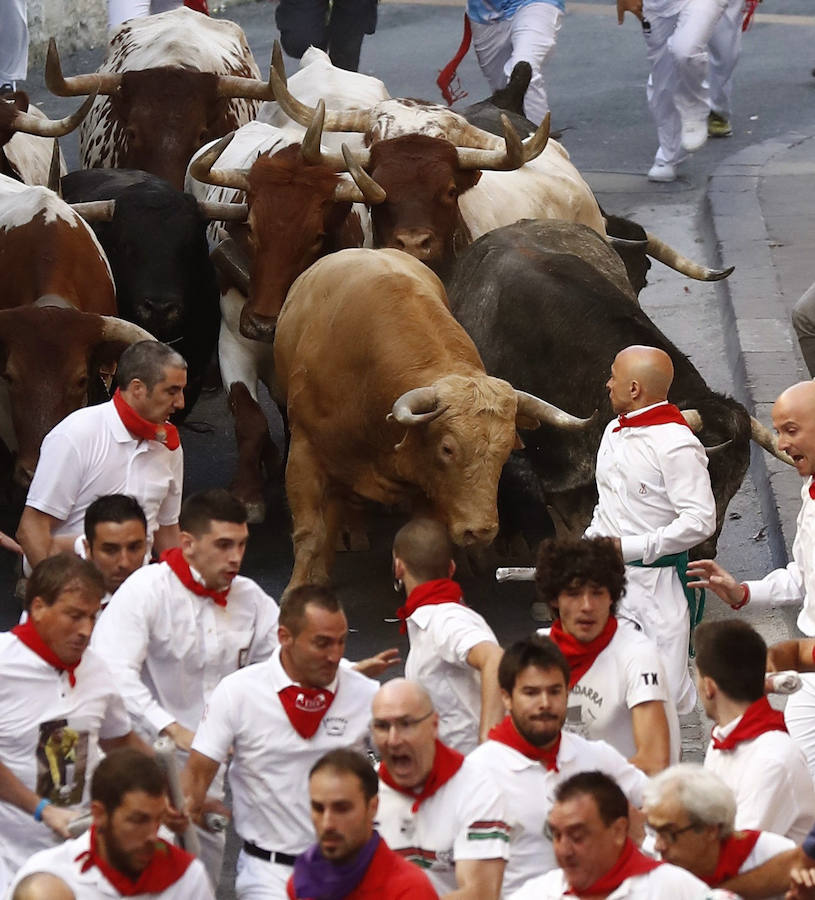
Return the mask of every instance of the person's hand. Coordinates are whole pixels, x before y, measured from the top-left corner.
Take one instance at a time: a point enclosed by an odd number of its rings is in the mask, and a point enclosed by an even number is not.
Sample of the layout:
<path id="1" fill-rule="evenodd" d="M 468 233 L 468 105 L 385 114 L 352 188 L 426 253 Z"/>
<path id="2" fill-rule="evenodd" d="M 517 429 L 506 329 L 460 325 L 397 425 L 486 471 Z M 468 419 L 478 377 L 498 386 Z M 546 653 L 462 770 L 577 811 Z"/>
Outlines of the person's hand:
<path id="1" fill-rule="evenodd" d="M 743 587 L 732 575 L 711 559 L 697 560 L 689 562 L 687 570 L 689 581 L 688 587 L 699 588 L 712 591 L 730 606 L 736 606 L 741 603 L 744 595 Z"/>
<path id="2" fill-rule="evenodd" d="M 211 832 L 206 823 L 206 818 L 210 813 L 222 816 L 230 821 L 232 817 L 232 811 L 220 800 L 214 797 L 207 796 L 203 804 L 201 812 L 201 824 L 204 829 Z"/>
<path id="3" fill-rule="evenodd" d="M 642 21 L 642 0 L 617 0 L 617 12 L 618 24 L 623 24 L 624 16 L 626 12 L 632 13 L 638 20 Z"/>
<path id="4" fill-rule="evenodd" d="M 58 837 L 68 840 L 71 836 L 67 828 L 71 822 L 80 817 L 82 813 L 76 810 L 71 810 L 59 807 L 52 804 L 48 804 L 43 808 L 41 818 L 43 823 L 49 827 Z"/>
<path id="5" fill-rule="evenodd" d="M 161 734 L 165 734 L 171 738 L 178 749 L 188 752 L 190 752 L 195 733 L 175 722 L 173 722 L 162 729 Z"/>
<path id="6" fill-rule="evenodd" d="M 183 835 L 190 823 L 190 819 L 185 812 L 179 810 L 172 805 L 168 799 L 162 822 L 165 826 L 176 834 Z"/>
<path id="7" fill-rule="evenodd" d="M 0 532 L 0 548 L 1 548 L 18 555 L 23 555 L 23 549 L 15 540 L 1 531 Z"/>
<path id="8" fill-rule="evenodd" d="M 785 895 L 785 900 L 815 900 L 815 869 L 811 869 L 793 868 L 790 873 L 791 884 L 789 889 Z"/>
<path id="9" fill-rule="evenodd" d="M 354 668 L 361 673 L 369 677 L 377 677 L 390 668 L 402 662 L 398 648 L 390 648 L 379 653 L 374 656 L 358 662 L 354 664 Z"/>

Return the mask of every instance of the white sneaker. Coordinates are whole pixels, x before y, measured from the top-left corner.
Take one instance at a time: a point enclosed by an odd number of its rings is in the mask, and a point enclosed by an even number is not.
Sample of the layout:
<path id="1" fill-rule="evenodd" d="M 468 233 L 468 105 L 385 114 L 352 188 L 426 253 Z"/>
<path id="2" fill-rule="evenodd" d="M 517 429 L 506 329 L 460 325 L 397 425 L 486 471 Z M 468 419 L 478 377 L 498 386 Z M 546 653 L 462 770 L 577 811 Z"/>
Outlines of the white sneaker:
<path id="1" fill-rule="evenodd" d="M 649 181 L 666 183 L 675 181 L 677 177 L 676 169 L 673 165 L 656 160 L 649 170 L 647 176 Z"/>
<path id="2" fill-rule="evenodd" d="M 682 125 L 681 144 L 682 148 L 689 152 L 693 152 L 701 148 L 707 142 L 708 136 L 708 126 L 707 119 L 696 121 L 683 121 Z"/>

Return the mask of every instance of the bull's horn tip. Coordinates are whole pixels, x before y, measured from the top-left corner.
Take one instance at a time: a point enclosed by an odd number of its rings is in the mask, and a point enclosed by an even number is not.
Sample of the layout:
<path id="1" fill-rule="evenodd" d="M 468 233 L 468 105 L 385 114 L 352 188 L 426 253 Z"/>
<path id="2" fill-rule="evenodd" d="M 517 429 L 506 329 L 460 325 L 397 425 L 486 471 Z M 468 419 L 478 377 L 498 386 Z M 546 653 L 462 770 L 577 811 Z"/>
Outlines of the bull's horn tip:
<path id="1" fill-rule="evenodd" d="M 722 270 L 713 270 L 711 277 L 711 280 L 717 281 L 722 280 L 728 277 L 732 274 L 735 269 L 735 266 L 731 266 L 727 268 Z"/>

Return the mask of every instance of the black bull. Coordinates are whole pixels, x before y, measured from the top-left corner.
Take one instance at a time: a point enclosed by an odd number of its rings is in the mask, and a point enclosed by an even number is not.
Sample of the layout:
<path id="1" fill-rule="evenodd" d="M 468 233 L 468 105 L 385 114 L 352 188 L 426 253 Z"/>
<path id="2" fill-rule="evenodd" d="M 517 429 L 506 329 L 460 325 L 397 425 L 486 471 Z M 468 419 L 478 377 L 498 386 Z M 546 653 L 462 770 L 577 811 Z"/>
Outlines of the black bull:
<path id="1" fill-rule="evenodd" d="M 545 426 L 522 435 L 526 449 L 513 454 L 504 470 L 498 498 L 503 530 L 510 532 L 521 526 L 525 510 L 536 501 L 548 504 L 557 525 L 577 535 L 588 525 L 596 499 L 594 472 L 596 454 L 605 425 L 613 416 L 605 386 L 615 355 L 626 346 L 637 344 L 658 347 L 670 355 L 676 372 L 668 398 L 682 409 L 698 409 L 704 426 L 697 436 L 707 447 L 731 442 L 709 457 L 709 471 L 717 508 L 717 532 L 691 553 L 696 558 L 714 556 L 727 505 L 740 486 L 750 461 L 751 417 L 739 402 L 711 390 L 687 357 L 678 350 L 618 286 L 626 274 L 619 259 L 597 235 L 585 226 L 560 222 L 524 221 L 493 231 L 470 246 L 459 259 L 448 289 L 453 313 L 475 342 L 488 372 L 582 417 L 600 409 L 595 429 L 567 434 Z M 569 249 L 570 236 L 576 247 L 584 248 L 587 241 L 597 245 L 592 265 Z"/>

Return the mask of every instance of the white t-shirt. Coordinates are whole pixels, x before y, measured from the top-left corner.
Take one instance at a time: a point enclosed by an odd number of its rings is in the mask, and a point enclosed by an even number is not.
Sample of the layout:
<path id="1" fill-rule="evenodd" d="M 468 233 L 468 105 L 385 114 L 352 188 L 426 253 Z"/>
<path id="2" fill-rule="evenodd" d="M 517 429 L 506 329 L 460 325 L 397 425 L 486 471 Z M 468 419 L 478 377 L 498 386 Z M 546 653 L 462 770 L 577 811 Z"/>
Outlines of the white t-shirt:
<path id="1" fill-rule="evenodd" d="M 91 776 L 102 756 L 98 740 L 121 737 L 131 732 L 131 723 L 108 667 L 90 648 L 86 650 L 75 672 L 76 684 L 71 688 L 67 672 L 60 672 L 27 647 L 13 633 L 0 633 L 0 759 L 25 786 L 60 806 L 75 808 L 88 802 Z M 0 851 L 12 873 L 33 853 L 53 846 L 59 840 L 45 824 L 35 822 L 30 814 L 9 803 L 0 802 Z"/>
<path id="2" fill-rule="evenodd" d="M 225 608 L 206 597 L 197 596 L 183 585 L 166 562 L 139 568 L 121 585 L 94 629 L 91 646 L 105 659 L 114 674 L 128 710 L 137 727 L 151 739 L 173 721 L 194 732 L 200 722 L 206 702 L 221 679 L 245 665 L 266 660 L 277 646 L 278 605 L 252 580 L 238 575 L 230 587 Z"/>
<path id="3" fill-rule="evenodd" d="M 77 857 L 87 851 L 90 845 L 90 830 L 82 835 L 52 848 L 39 852 L 30 858 L 15 876 L 12 888 L 25 876 L 37 872 L 47 872 L 60 877 L 74 892 L 78 900 L 109 900 L 123 896 L 110 883 L 96 866 L 89 867 L 85 873 L 81 871 L 84 860 L 77 861 Z M 160 893 L 130 895 L 136 900 L 214 900 L 214 895 L 203 865 L 199 860 L 193 860 L 179 880 Z"/>
<path id="4" fill-rule="evenodd" d="M 62 523 L 53 532 L 56 537 L 83 534 L 85 510 L 99 496 L 119 493 L 134 496 L 143 508 L 147 521 L 148 553 L 157 527 L 177 524 L 180 509 L 183 480 L 183 450 L 180 446 L 173 452 L 157 441 L 135 439 L 125 428 L 111 400 L 110 402 L 77 410 L 57 424 L 43 440 L 39 460 L 26 500 L 26 505 L 59 519 Z"/>
<path id="5" fill-rule="evenodd" d="M 418 682 L 429 692 L 434 707 L 439 715 L 439 740 L 466 755 L 478 745 L 481 708 L 481 680 L 479 671 L 468 664 L 467 657 L 474 646 L 485 641 L 498 644 L 495 634 L 482 616 L 470 608 L 456 602 L 419 607 L 407 620 L 410 648 L 405 665 L 405 678 Z"/>
<path id="6" fill-rule="evenodd" d="M 779 731 L 771 731 L 740 743 L 733 750 L 715 750 L 712 741 L 707 748 L 704 765 L 722 779 L 735 794 L 737 805 L 735 824 L 736 829 L 750 829 L 773 832 L 788 837 L 797 844 L 801 843 L 815 820 L 815 789 L 804 756 L 789 734 Z M 712 734 L 719 739 L 727 737 L 741 720 L 740 716 L 723 728 L 715 727 Z"/>
<path id="7" fill-rule="evenodd" d="M 646 702 L 659 701 L 664 703 L 671 740 L 671 763 L 679 762 L 680 738 L 677 715 L 668 691 L 662 665 L 656 645 L 641 632 L 626 628 L 618 627 L 610 643 L 597 657 L 590 668 L 570 691 L 566 724 L 564 728 L 589 740 L 604 740 L 629 760 L 637 751 L 633 731 L 631 710 L 637 705 Z M 550 628 L 538 629 L 538 634 L 549 637 Z"/>
<path id="8" fill-rule="evenodd" d="M 544 836 L 544 827 L 554 802 L 554 791 L 559 784 L 578 772 L 600 770 L 615 779 L 635 807 L 641 807 L 643 790 L 648 780 L 644 773 L 629 763 L 619 752 L 603 741 L 591 741 L 563 731 L 557 758 L 557 771 L 547 771 L 544 766 L 502 743 L 489 739 L 471 753 L 468 759 L 479 766 L 491 776 L 504 796 L 511 832 L 510 858 L 504 873 L 504 894 L 509 895 L 530 879 L 557 867 L 551 840 Z"/>
<path id="9" fill-rule="evenodd" d="M 234 752 L 229 768 L 229 781 L 232 792 L 235 827 L 241 838 L 267 850 L 297 855 L 315 841 L 309 806 L 308 773 L 316 761 L 330 750 L 345 747 L 362 751 L 366 749 L 371 713 L 371 702 L 380 684 L 351 669 L 341 665 L 334 685 L 328 686 L 336 695 L 314 735 L 308 739 L 302 737 L 293 729 L 277 693 L 292 683 L 282 666 L 279 647 L 268 660 L 240 670 L 223 679 L 211 696 L 193 743 L 193 749 L 220 763 L 225 761 L 231 746 Z"/>
<path id="10" fill-rule="evenodd" d="M 507 859 L 509 855 L 509 829 L 503 796 L 492 778 L 468 758 L 456 774 L 434 794 L 423 801 L 416 813 L 412 812 L 413 798 L 392 788 L 380 780 L 379 804 L 375 826 L 390 848 L 424 869 L 440 896 L 456 890 L 455 861 L 463 860 Z"/>

